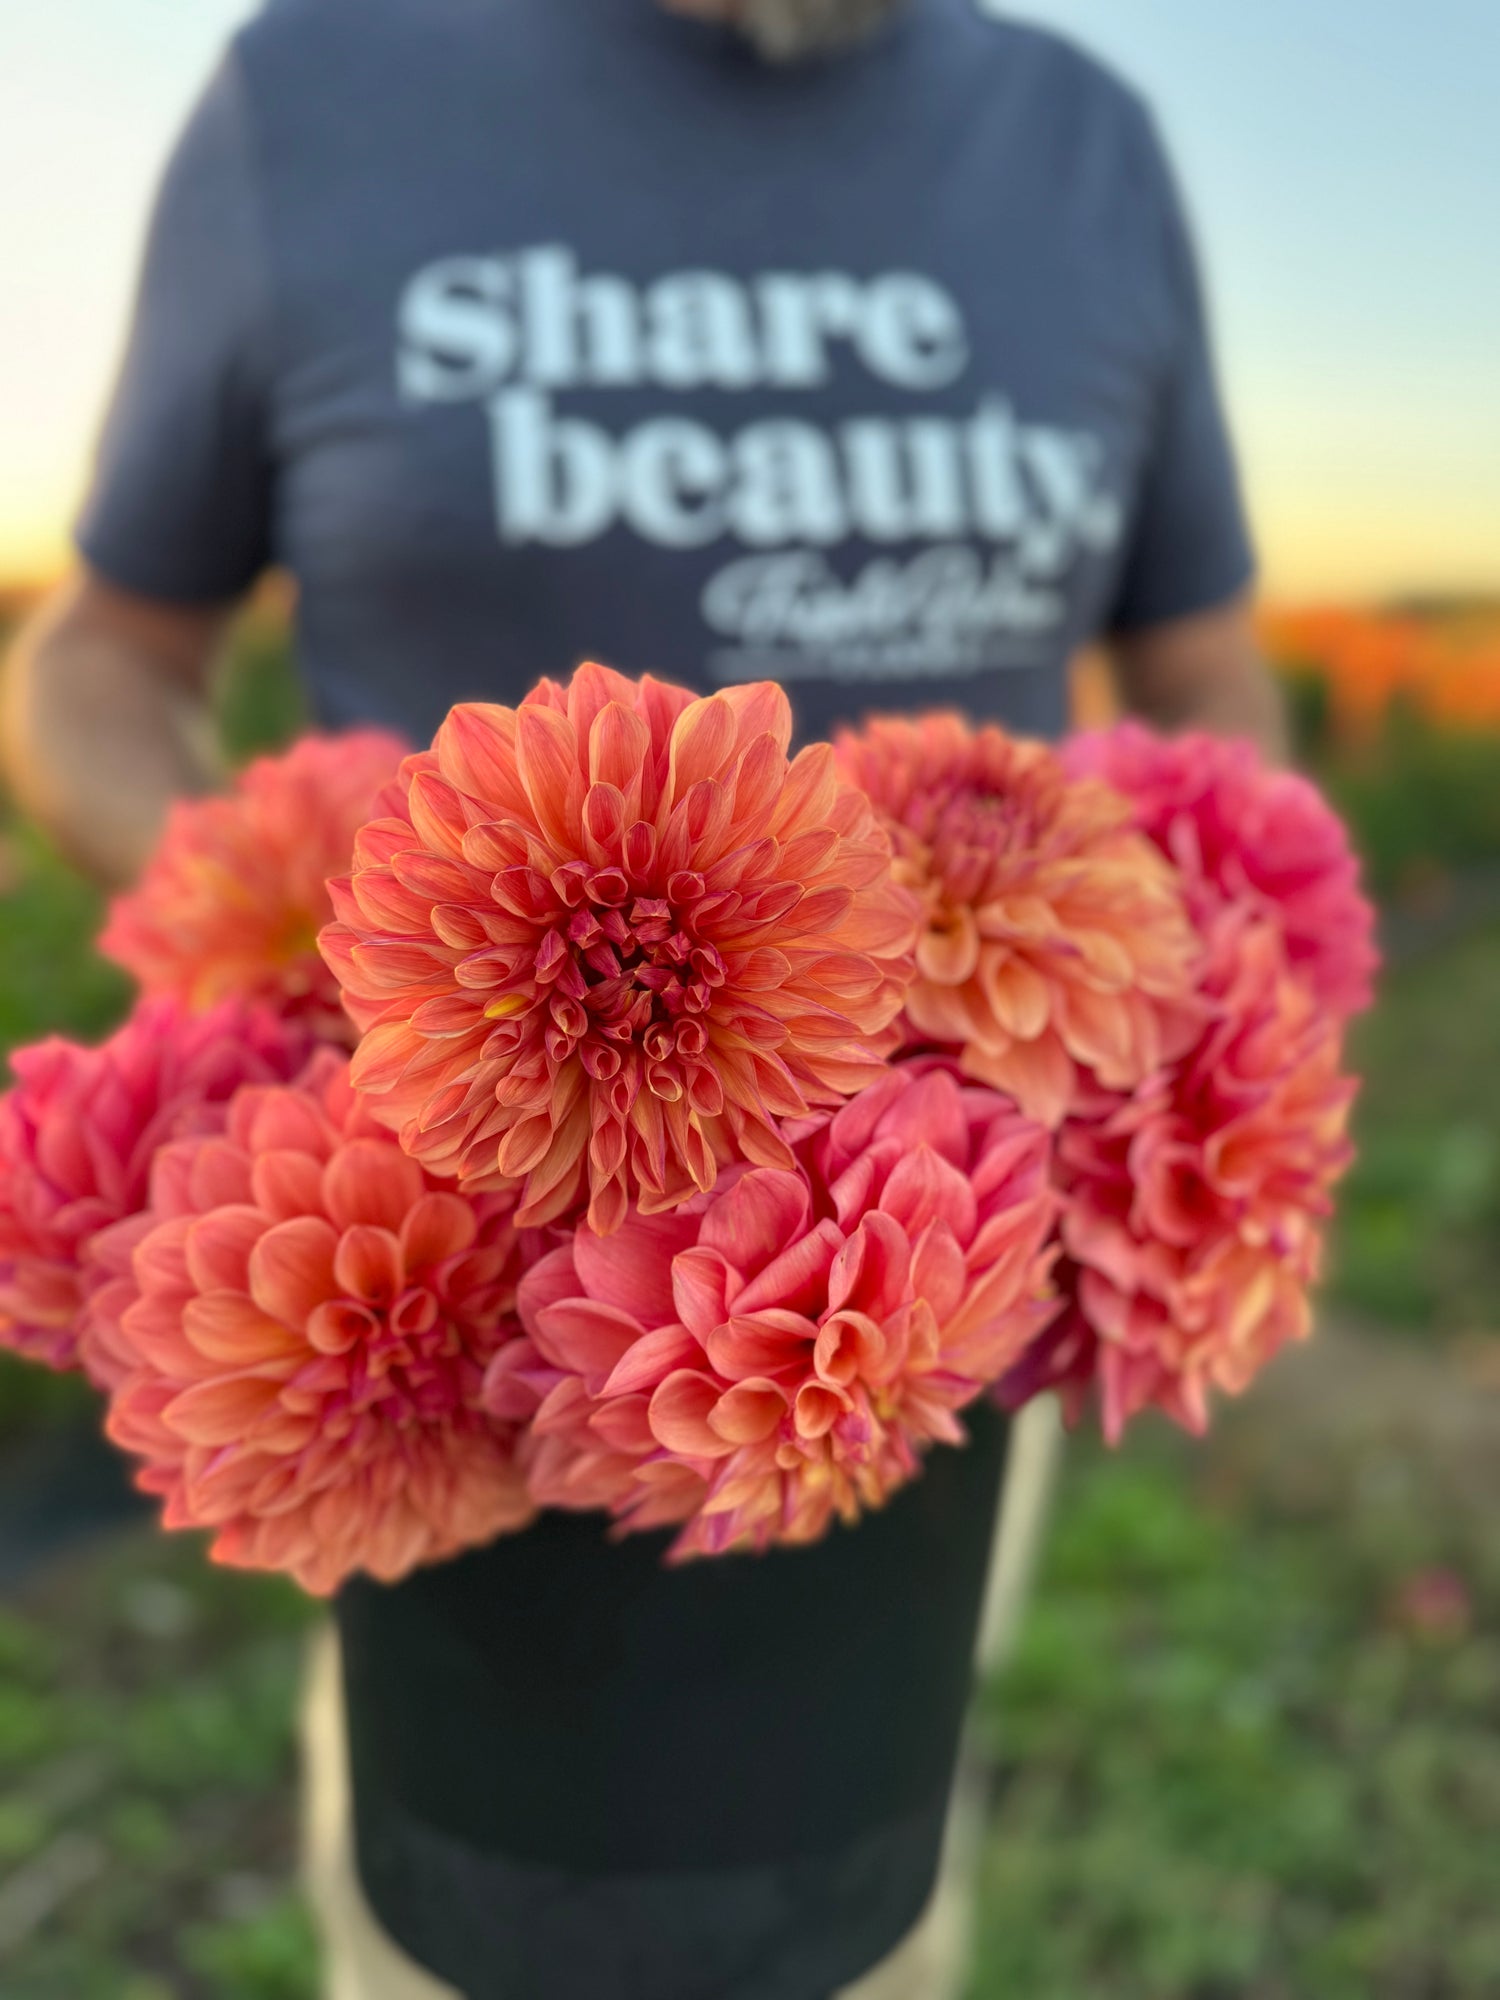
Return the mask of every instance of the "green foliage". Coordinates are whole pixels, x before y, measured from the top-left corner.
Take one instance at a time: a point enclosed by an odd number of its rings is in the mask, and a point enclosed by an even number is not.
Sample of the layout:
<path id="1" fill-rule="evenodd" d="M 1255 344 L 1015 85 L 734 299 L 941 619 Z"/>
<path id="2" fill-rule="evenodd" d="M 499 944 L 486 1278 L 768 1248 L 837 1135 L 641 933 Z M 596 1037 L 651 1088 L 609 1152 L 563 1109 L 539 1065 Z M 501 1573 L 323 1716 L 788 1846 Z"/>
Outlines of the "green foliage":
<path id="1" fill-rule="evenodd" d="M 253 614 L 244 621 L 227 658 L 216 692 L 221 734 L 228 753 L 236 764 L 285 746 L 307 727 L 308 715 L 304 693 L 282 624 L 264 614 Z"/>
<path id="2" fill-rule="evenodd" d="M 1421 960 L 1387 973 L 1377 1007 L 1354 1031 L 1349 1061 L 1365 1080 L 1354 1126 L 1360 1157 L 1340 1196 L 1331 1294 L 1363 1314 L 1420 1332 L 1458 1334 L 1495 1328 L 1500 1297 L 1500 1064 L 1496 1060 L 1496 1022 L 1500 1020 L 1500 925 L 1491 924 Z"/>
<path id="3" fill-rule="evenodd" d="M 1017 1661 L 990 1691 L 984 1714 L 1005 1784 L 986 1859 L 976 2000 L 1303 2000 L 1398 2000 L 1415 1993 L 1479 2000 L 1500 1990 L 1500 1908 L 1493 1895 L 1493 1844 L 1500 1827 L 1500 1648 L 1465 1633 L 1425 1638 L 1393 1621 L 1389 1605 L 1412 1562 L 1465 1561 L 1481 1600 L 1475 1630 L 1500 1610 L 1496 1576 L 1478 1572 L 1469 1536 L 1430 1518 L 1400 1525 L 1386 1509 L 1361 1522 L 1337 1493 L 1319 1511 L 1285 1515 L 1207 1498 L 1189 1485 L 1182 1454 L 1144 1441 L 1125 1459 L 1084 1453 L 1068 1485 L 1052 1551 Z"/>
<path id="4" fill-rule="evenodd" d="M 121 1018 L 130 991 L 127 977 L 98 957 L 91 945 L 102 916 L 102 899 L 33 827 L 0 820 L 0 1051 L 54 1032 L 94 1039 Z"/>
<path id="5" fill-rule="evenodd" d="M 227 2000 L 315 2000 L 316 1947 L 311 1922 L 299 1899 L 289 1894 L 280 1896 L 256 1913 L 234 1920 L 193 1927 L 184 1939 L 184 1956 L 189 1967 L 198 1972 L 212 1993 Z"/>
<path id="6" fill-rule="evenodd" d="M 54 1906 L 0 1962 L 4 2000 L 156 2000 L 315 2000 L 316 1955 L 307 1919 L 287 1888 L 293 1861 L 292 1738 L 307 1602 L 280 1580 L 232 1575 L 205 1564 L 200 1543 L 141 1534 L 59 1572 L 24 1608 L 0 1612 L 0 1876 L 22 1869 L 51 1884 Z"/>
<path id="7" fill-rule="evenodd" d="M 1312 771 L 1349 824 L 1365 864 L 1368 881 L 1378 896 L 1417 892 L 1445 872 L 1500 861 L 1500 733 L 1462 730 L 1433 723 L 1410 704 L 1394 701 L 1373 743 L 1342 747 L 1328 739 L 1326 709 L 1320 707 L 1317 682 L 1294 676 L 1290 683 L 1294 734 Z"/>

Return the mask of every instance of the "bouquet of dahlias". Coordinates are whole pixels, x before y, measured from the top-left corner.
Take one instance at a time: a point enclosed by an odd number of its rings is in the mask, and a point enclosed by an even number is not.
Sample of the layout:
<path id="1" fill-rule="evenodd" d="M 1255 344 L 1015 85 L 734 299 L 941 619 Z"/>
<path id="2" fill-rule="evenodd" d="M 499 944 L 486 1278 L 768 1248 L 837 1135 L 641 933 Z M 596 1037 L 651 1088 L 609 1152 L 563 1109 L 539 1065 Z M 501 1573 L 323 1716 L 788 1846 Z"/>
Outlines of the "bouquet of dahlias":
<path id="1" fill-rule="evenodd" d="M 620 1534 L 669 1528 L 674 1560 L 811 1542 L 885 1504 L 936 1449 L 964 1444 L 966 1407 L 1058 1390 L 1075 1416 L 1096 1395 L 1111 1440 L 1149 1403 L 1201 1430 L 1213 1389 L 1237 1393 L 1284 1342 L 1303 1336 L 1333 1189 L 1349 1158 L 1342 1029 L 1370 994 L 1371 918 L 1342 829 L 1312 789 L 1236 744 L 1160 740 L 1133 724 L 1053 750 L 948 716 L 884 721 L 793 755 L 788 701 L 769 683 L 695 696 L 591 665 L 510 707 L 460 705 L 420 753 L 375 733 L 315 739 L 249 768 L 229 797 L 177 807 L 142 885 L 115 904 L 101 943 L 142 985 L 132 1018 L 98 1049 L 53 1040 L 20 1053 L 0 1113 L 0 1341 L 54 1367 L 82 1367 L 109 1397 L 108 1427 L 173 1526 L 211 1529 L 218 1560 L 286 1571 L 319 1594 L 360 1573 L 385 1581 L 526 1527 L 542 1509 L 602 1511 Z"/>

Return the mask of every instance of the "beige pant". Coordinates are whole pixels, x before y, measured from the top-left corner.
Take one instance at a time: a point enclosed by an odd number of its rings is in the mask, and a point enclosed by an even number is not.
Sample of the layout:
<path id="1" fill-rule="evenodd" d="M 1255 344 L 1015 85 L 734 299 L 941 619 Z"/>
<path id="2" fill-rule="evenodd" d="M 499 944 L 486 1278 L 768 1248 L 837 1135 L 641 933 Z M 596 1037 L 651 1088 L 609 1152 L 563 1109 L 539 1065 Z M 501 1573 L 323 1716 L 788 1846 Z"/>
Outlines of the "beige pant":
<path id="1" fill-rule="evenodd" d="M 454 1990 L 417 1965 L 380 1929 L 363 1896 L 353 1859 L 346 1741 L 336 1635 L 330 1626 L 319 1633 L 312 1647 L 303 1713 L 304 1793 L 304 1867 L 308 1894 L 325 1948 L 325 2000 L 461 2000 Z M 967 1756 L 961 1763 L 950 1811 L 940 1878 L 925 1914 L 892 1956 L 840 1995 L 838 2000 L 958 2000 L 966 1975 L 983 1817 L 978 1773 Z M 1030 1581 L 1060 1448 L 1061 1432 L 1053 1404 L 1035 1403 L 1017 1420 L 977 1655 L 980 1673 L 993 1672 L 1012 1644 Z"/>

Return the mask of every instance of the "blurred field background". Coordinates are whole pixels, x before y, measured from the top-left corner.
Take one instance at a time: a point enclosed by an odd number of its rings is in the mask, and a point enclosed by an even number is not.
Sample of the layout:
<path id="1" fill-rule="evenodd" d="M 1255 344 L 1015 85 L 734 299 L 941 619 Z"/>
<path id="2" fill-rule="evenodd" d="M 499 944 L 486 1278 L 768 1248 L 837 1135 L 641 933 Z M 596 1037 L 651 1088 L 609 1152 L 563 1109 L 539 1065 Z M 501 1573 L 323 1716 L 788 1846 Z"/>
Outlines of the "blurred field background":
<path id="1" fill-rule="evenodd" d="M 1321 1333 L 1224 1419 L 1206 1450 L 1149 1426 L 1118 1456 L 1080 1440 L 1071 1447 L 1038 1597 L 1017 1656 L 984 1695 L 980 1723 L 992 1770 L 992 1817 L 975 2000 L 1492 2000 L 1500 1985 L 1494 1858 L 1500 1830 L 1500 1546 L 1487 1530 L 1500 1490 L 1500 1065 L 1500 605 L 1453 602 L 1268 614 L 1265 639 L 1288 683 L 1302 757 L 1351 817 L 1382 907 L 1391 963 L 1380 1009 L 1359 1031 L 1361 1158 L 1344 1203 Z M 316 1949 L 295 1892 L 294 1710 L 306 1606 L 278 1584 L 211 1571 L 195 1543 L 115 1520 L 121 1490 L 107 1458 L 80 1452 L 95 1416 L 86 1390 L 11 1364 L 0 1369 L 0 1991 L 7 2000 L 315 2000 Z M 0 820 L 0 1041 L 7 1047 L 56 1027 L 93 1036 L 120 1012 L 123 985 L 89 951 L 98 902 L 31 828 Z M 225 735 L 239 757 L 282 740 L 302 717 L 276 607 L 246 619 L 221 691 Z M 1095 669 L 1078 689 L 1085 712 L 1105 698 Z"/>

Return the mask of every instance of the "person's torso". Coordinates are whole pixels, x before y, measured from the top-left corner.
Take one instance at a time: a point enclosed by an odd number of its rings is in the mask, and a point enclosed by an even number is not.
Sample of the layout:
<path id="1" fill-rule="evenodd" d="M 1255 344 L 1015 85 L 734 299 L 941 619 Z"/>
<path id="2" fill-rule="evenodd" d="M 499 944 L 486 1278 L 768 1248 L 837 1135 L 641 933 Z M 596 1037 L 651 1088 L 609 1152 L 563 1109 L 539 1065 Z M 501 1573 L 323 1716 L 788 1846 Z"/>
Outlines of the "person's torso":
<path id="1" fill-rule="evenodd" d="M 516 699 L 535 678 L 591 657 L 703 686 L 770 676 L 789 686 L 807 734 L 870 708 L 958 704 L 1048 734 L 1063 724 L 1067 657 L 1108 618 L 1173 331 L 1136 171 L 1140 120 L 1128 94 L 1055 41 L 981 18 L 966 0 L 915 0 L 873 42 L 825 63 L 768 68 L 734 37 L 629 0 L 292 0 L 243 39 L 277 319 L 272 418 L 278 553 L 300 581 L 305 664 L 326 721 L 375 715 L 423 738 L 455 698 Z"/>

